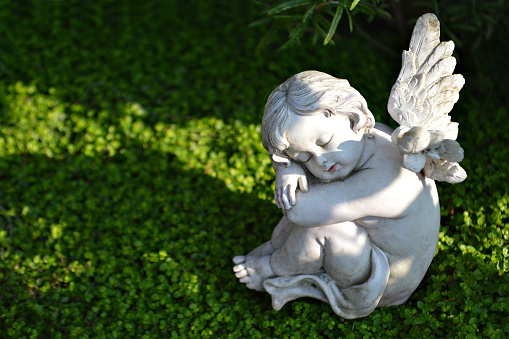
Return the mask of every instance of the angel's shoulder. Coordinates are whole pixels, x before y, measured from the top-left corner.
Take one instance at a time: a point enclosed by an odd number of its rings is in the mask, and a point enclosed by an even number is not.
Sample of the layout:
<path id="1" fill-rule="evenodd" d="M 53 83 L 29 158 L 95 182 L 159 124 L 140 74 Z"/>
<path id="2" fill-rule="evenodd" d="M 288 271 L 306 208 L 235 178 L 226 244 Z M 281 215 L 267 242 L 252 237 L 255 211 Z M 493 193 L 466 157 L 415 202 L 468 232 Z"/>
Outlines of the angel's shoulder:
<path id="1" fill-rule="evenodd" d="M 372 131 L 373 137 L 374 135 L 375 151 L 373 152 L 372 163 L 377 167 L 381 167 L 385 168 L 390 171 L 401 168 L 403 164 L 402 161 L 402 154 L 400 149 L 392 143 L 391 138 L 392 129 L 385 125 L 376 123 L 378 124 L 375 127 Z"/>
<path id="2" fill-rule="evenodd" d="M 416 173 L 409 170 L 404 166 L 403 155 L 401 149 L 392 142 L 390 133 L 393 132 L 391 128 L 384 125 L 387 130 L 384 130 L 384 127 L 374 129 L 373 134 L 376 141 L 376 151 L 372 159 L 371 168 L 376 169 L 376 176 L 382 181 L 392 181 L 393 183 L 392 187 L 396 188 L 400 185 L 411 191 L 412 187 L 419 189 L 425 179 L 421 173 Z"/>
<path id="3" fill-rule="evenodd" d="M 384 125 L 382 126 L 377 126 L 372 130 L 373 138 L 372 137 L 373 148 L 372 155 L 364 167 L 370 171 L 366 171 L 366 175 L 373 176 L 382 181 L 390 181 L 409 176 L 414 179 L 419 179 L 419 175 L 406 169 L 403 162 L 403 154 L 400 148 L 393 144 L 390 133 L 393 131 L 390 127 Z"/>

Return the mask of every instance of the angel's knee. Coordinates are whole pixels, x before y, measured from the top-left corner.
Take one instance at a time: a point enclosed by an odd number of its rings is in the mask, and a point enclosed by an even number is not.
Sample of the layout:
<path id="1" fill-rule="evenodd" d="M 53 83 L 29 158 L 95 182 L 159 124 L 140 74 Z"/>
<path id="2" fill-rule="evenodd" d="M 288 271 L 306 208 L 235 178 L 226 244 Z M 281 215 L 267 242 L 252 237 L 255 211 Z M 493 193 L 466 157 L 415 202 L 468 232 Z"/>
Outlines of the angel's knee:
<path id="1" fill-rule="evenodd" d="M 275 251 L 271 257 L 271 266 L 276 275 L 281 276 L 285 276 L 299 274 L 310 274 L 318 272 L 323 266 L 324 250 L 321 243 L 314 233 L 312 229 L 298 226 L 295 226 L 291 233 L 281 247 Z"/>
<path id="2" fill-rule="evenodd" d="M 282 247 L 292 232 L 296 224 L 292 223 L 285 215 L 280 221 L 274 230 L 270 241 L 271 245 L 274 249 L 278 249 Z"/>
<path id="3" fill-rule="evenodd" d="M 371 250 L 372 248 L 370 239 L 364 228 L 355 225 L 351 223 L 346 223 L 339 234 L 326 237 L 324 241 L 324 269 L 336 282 L 341 287 L 346 287 L 362 283 L 369 278 L 371 267 Z"/>

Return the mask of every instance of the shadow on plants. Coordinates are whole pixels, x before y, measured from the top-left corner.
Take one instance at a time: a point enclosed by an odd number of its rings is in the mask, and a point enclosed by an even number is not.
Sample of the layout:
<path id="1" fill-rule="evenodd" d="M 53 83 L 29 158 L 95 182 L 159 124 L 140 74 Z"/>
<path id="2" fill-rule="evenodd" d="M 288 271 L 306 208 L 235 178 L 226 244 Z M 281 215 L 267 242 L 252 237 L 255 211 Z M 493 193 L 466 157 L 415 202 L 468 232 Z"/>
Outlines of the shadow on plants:
<path id="1" fill-rule="evenodd" d="M 139 148 L 130 150 L 136 156 L 132 158 L 121 155 L 91 158 L 83 155 L 67 156 L 58 159 L 36 154 L 6 156 L 0 159 L 2 204 L 12 221 L 12 236 L 2 226 L 0 242 L 2 248 L 1 279 L 4 292 L 0 304 L 4 310 L 21 315 L 29 328 L 38 329 L 40 334 L 70 333 L 65 323 L 79 323 L 94 327 L 109 318 L 108 323 L 126 316 L 142 319 L 143 313 L 159 314 L 153 321 L 170 320 L 180 313 L 174 307 L 185 307 L 210 299 L 216 302 L 223 293 L 239 291 L 235 277 L 231 272 L 231 258 L 252 248 L 259 239 L 269 237 L 279 213 L 272 203 L 262 200 L 251 194 L 231 192 L 221 180 L 212 178 L 199 170 L 189 169 L 172 155 Z M 0 327 L 8 326 L 14 321 L 3 318 Z M 232 298 L 221 302 L 232 304 L 236 301 Z M 1 215 L 2 224 L 7 225 Z"/>
<path id="2" fill-rule="evenodd" d="M 256 8 L 252 2 L 224 5 L 218 2 L 192 2 L 178 5 L 171 1 L 108 3 L 33 1 L 30 6 L 16 2 L 5 3 L 0 14 L 0 22 L 8 33 L 0 42 L 0 80 L 7 86 L 20 81 L 36 85 L 41 93 L 53 93 L 58 100 L 69 105 L 80 104 L 87 110 L 114 110 L 117 104 L 136 103 L 148 113 L 144 121 L 150 124 L 213 116 L 227 121 L 238 120 L 244 123 L 259 123 L 265 102 L 271 90 L 291 75 L 304 70 L 317 68 L 338 76 L 357 80 L 363 93 L 371 98 L 381 91 L 374 86 L 381 81 L 372 81 L 371 71 L 381 68 L 379 59 L 373 57 L 365 61 L 373 66 L 359 64 L 358 47 L 349 43 L 346 49 L 318 49 L 314 46 L 304 45 L 277 55 L 269 50 L 260 56 L 253 55 L 261 32 L 247 26 L 255 16 Z M 368 57 L 372 54 L 361 49 L 359 53 Z M 363 86 L 372 87 L 365 92 Z"/>

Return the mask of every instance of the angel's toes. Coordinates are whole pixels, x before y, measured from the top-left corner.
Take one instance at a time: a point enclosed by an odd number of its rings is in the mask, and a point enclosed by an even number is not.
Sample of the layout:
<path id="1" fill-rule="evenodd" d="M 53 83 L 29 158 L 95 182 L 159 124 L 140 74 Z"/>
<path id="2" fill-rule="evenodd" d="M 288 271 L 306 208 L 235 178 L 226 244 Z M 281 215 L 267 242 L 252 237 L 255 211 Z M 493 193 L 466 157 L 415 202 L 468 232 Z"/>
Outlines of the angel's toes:
<path id="1" fill-rule="evenodd" d="M 247 271 L 248 270 L 242 269 L 241 269 L 237 271 L 233 270 L 237 273 L 235 273 L 236 277 L 240 279 L 248 276 L 249 275 Z"/>
<path id="2" fill-rule="evenodd" d="M 236 264 L 240 264 L 245 262 L 246 260 L 246 256 L 236 256 L 233 258 L 233 262 Z"/>
<path id="3" fill-rule="evenodd" d="M 264 280 L 274 277 L 274 274 L 270 265 L 270 257 L 268 254 L 267 256 L 257 257 L 250 257 L 246 262 L 246 269 L 249 275 L 253 278 L 253 282 L 258 282 L 262 284 Z"/>
<path id="4" fill-rule="evenodd" d="M 233 267 L 233 271 L 236 272 L 243 271 L 241 270 L 246 270 L 246 267 L 245 263 L 240 264 L 236 265 Z"/>

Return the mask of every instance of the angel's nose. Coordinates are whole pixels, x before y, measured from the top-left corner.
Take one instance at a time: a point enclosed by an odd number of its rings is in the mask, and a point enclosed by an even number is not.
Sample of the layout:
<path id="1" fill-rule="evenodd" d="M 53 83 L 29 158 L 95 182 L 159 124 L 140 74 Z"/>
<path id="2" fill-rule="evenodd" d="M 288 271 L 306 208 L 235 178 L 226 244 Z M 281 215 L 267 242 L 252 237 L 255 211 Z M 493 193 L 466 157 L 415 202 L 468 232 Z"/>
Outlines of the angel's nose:
<path id="1" fill-rule="evenodd" d="M 313 156 L 318 166 L 324 166 L 327 160 L 325 156 L 323 154 L 319 153 L 315 153 Z"/>

